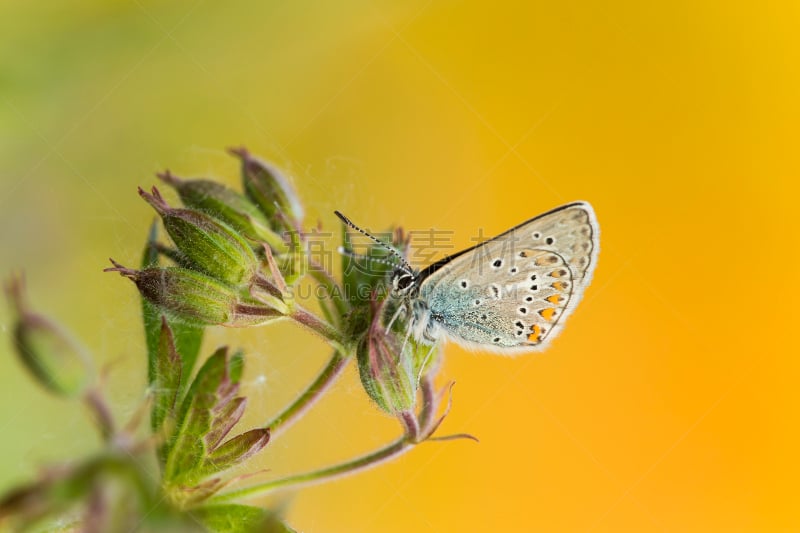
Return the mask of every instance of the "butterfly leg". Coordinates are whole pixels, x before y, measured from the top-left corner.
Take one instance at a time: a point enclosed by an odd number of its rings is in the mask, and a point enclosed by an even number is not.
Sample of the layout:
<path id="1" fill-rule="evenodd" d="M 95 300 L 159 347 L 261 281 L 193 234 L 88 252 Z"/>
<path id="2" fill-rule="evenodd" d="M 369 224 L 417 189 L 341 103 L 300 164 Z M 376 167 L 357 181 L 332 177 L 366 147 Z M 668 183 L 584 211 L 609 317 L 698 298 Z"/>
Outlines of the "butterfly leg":
<path id="1" fill-rule="evenodd" d="M 432 344 L 423 361 L 420 366 L 419 373 L 417 377 L 417 385 L 421 382 L 423 375 L 427 365 L 431 358 L 434 352 L 438 347 L 437 343 Z"/>
<path id="2" fill-rule="evenodd" d="M 406 306 L 404 305 L 406 304 L 400 304 L 390 320 L 386 328 L 386 333 L 389 334 L 394 323 L 401 313 L 401 312 L 405 311 Z M 409 330 L 410 332 L 410 327 Z"/>
<path id="3" fill-rule="evenodd" d="M 405 347 L 407 344 L 412 332 L 413 326 L 413 324 L 411 320 L 410 320 L 407 326 L 406 334 L 405 334 L 403 343 L 399 352 L 401 358 L 404 351 Z"/>

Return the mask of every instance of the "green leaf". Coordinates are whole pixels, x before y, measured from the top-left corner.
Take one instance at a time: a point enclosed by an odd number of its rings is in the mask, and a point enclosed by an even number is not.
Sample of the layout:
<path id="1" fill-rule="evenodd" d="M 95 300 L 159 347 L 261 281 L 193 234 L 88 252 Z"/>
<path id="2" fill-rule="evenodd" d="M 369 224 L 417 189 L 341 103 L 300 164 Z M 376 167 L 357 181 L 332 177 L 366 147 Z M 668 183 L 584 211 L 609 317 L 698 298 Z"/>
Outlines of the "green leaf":
<path id="1" fill-rule="evenodd" d="M 167 449 L 166 443 L 174 429 L 176 415 L 175 411 L 182 370 L 182 363 L 176 350 L 172 333 L 166 319 L 162 317 L 162 325 L 158 356 L 156 363 L 156 373 L 152 388 L 153 400 L 151 415 L 151 424 L 154 434 L 159 434 L 166 425 L 166 432 L 162 432 L 165 439 L 159 447 L 158 453 L 160 464 L 165 465 Z"/>
<path id="2" fill-rule="evenodd" d="M 176 351 L 182 360 L 181 391 L 185 388 L 199 354 L 204 330 L 202 325 L 192 324 L 166 319 L 172 332 Z M 152 387 L 156 378 L 162 319 L 162 315 L 158 308 L 142 297 L 143 318 L 148 355 L 148 384 Z M 155 245 L 158 233 L 157 221 L 154 221 L 149 231 L 148 240 L 144 250 L 142 261 L 142 268 L 158 266 L 159 258 L 157 249 Z"/>
<path id="3" fill-rule="evenodd" d="M 178 416 L 179 423 L 183 422 L 192 404 L 197 402 L 200 395 L 205 393 L 215 397 L 218 389 L 220 385 L 227 376 L 227 347 L 221 347 L 210 356 L 199 370 L 186 395 L 182 403 Z"/>
<path id="4" fill-rule="evenodd" d="M 228 366 L 229 378 L 232 383 L 239 383 L 244 369 L 244 364 L 245 362 L 243 349 L 237 349 L 231 357 Z"/>
<path id="5" fill-rule="evenodd" d="M 289 527 L 272 511 L 256 507 L 236 504 L 229 504 L 225 505 L 212 505 L 201 507 L 192 511 L 192 515 L 212 531 L 220 533 L 248 533 L 252 532 L 269 533 L 295 533 L 295 530 Z"/>
<path id="6" fill-rule="evenodd" d="M 219 405 L 215 406 L 209 430 L 205 436 L 205 442 L 207 450 L 212 451 L 219 445 L 241 418 L 245 411 L 247 402 L 245 398 L 238 397 L 227 402 L 223 405 Z"/>
<path id="7" fill-rule="evenodd" d="M 232 438 L 212 451 L 207 457 L 199 471 L 200 477 L 205 477 L 227 469 L 240 463 L 252 456 L 264 448 L 269 441 L 270 433 L 268 428 L 257 428 L 236 436 Z"/>
<path id="8" fill-rule="evenodd" d="M 227 396 L 227 387 L 223 386 L 227 380 L 227 348 L 219 348 L 202 366 L 183 400 L 178 416 L 178 429 L 168 453 L 164 475 L 165 481 L 177 482 L 191 484 L 198 479 L 193 472 L 206 456 L 206 445 L 203 437 L 211 430 L 212 416 L 211 410 L 215 407 L 221 396 Z"/>
<path id="9" fill-rule="evenodd" d="M 193 485 L 199 480 L 194 471 L 202 462 L 206 454 L 206 447 L 203 437 L 210 429 L 211 416 L 210 411 L 215 399 L 213 394 L 205 393 L 198 393 L 193 396 L 193 404 L 180 427 L 172 446 L 168 452 L 164 475 L 165 481 L 178 484 Z"/>
<path id="10" fill-rule="evenodd" d="M 185 389 L 199 354 L 202 342 L 204 327 L 201 325 L 188 324 L 184 322 L 176 321 L 175 322 L 169 321 L 173 332 L 177 351 L 181 358 L 182 362 L 181 390 Z"/>
<path id="11" fill-rule="evenodd" d="M 269 440 L 269 430 L 265 428 L 251 430 L 225 441 L 224 440 L 243 415 L 246 407 L 246 399 L 237 395 L 243 367 L 243 354 L 238 352 L 228 359 L 227 348 L 219 348 L 202 366 L 182 402 L 177 417 L 178 423 L 174 438 L 164 446 L 167 450 L 164 472 L 164 484 L 171 491 L 176 491 L 177 497 L 186 501 L 201 502 L 219 489 L 221 480 L 207 479 L 212 475 L 232 467 L 261 450 Z"/>

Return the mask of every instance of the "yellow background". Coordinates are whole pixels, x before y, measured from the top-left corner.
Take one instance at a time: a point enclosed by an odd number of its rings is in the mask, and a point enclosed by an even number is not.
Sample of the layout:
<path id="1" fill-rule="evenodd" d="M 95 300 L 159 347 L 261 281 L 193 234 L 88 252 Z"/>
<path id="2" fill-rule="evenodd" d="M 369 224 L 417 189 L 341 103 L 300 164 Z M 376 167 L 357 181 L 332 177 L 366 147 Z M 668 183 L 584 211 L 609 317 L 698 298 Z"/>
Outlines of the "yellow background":
<path id="1" fill-rule="evenodd" d="M 101 272 L 109 256 L 135 265 L 152 213 L 134 190 L 155 183 L 153 173 L 168 167 L 179 175 L 211 175 L 235 185 L 238 170 L 223 148 L 241 144 L 288 170 L 307 205 L 309 220 L 339 231 L 331 210 L 339 209 L 367 228 L 452 229 L 454 247 L 466 246 L 479 231 L 489 236 L 562 203 L 582 198 L 595 205 L 602 231 L 599 265 L 592 285 L 561 336 L 545 354 L 505 358 L 447 348 L 443 376 L 456 380 L 453 409 L 441 432 L 470 432 L 482 442 L 426 443 L 395 462 L 356 476 L 285 495 L 290 522 L 301 531 L 797 531 L 800 527 L 798 400 L 798 140 L 800 136 L 800 10 L 796 2 L 545 2 L 361 1 L 331 2 L 4 1 L 0 11 L 0 272 L 26 271 L 33 301 L 75 331 L 108 370 L 107 387 L 118 419 L 127 419 L 144 401 L 144 362 L 137 299 L 131 283 Z M 34 387 L 8 350 L 8 313 L 3 309 L 0 363 L 0 489 L 29 478 L 41 464 L 87 453 L 100 445 L 83 413 Z M 328 398 L 283 437 L 272 442 L 257 463 L 272 476 L 320 466 L 378 447 L 398 434 L 399 426 L 369 404 L 352 367 Z M 247 348 L 248 427 L 268 418 L 321 367 L 328 355 L 322 343 L 287 324 L 245 331 L 211 330 L 204 354 L 223 342 Z"/>

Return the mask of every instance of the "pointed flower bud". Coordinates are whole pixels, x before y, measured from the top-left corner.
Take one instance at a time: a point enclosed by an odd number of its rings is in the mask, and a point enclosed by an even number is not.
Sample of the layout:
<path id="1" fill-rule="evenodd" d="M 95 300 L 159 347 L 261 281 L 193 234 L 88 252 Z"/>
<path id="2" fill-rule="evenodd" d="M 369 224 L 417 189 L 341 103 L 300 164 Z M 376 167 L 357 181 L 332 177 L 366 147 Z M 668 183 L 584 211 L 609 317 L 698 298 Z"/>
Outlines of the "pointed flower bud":
<path id="1" fill-rule="evenodd" d="M 6 287 L 6 292 L 16 316 L 16 321 L 13 332 L 13 339 L 17 353 L 25 366 L 46 389 L 57 395 L 68 397 L 76 397 L 86 392 L 93 378 L 93 371 L 90 358 L 85 349 L 81 346 L 57 325 L 46 318 L 30 311 L 25 303 L 23 282 L 20 278 L 10 280 Z"/>
<path id="2" fill-rule="evenodd" d="M 259 302 L 243 298 L 238 291 L 223 283 L 202 273 L 180 267 L 153 267 L 142 270 L 129 269 L 112 260 L 114 267 L 104 271 L 117 272 L 133 281 L 144 298 L 162 310 L 176 317 L 193 323 L 239 327 L 259 325 L 281 316 L 280 312 Z"/>
<path id="3" fill-rule="evenodd" d="M 253 251 L 245 240 L 229 227 L 215 220 L 211 216 L 196 210 L 170 208 L 157 189 L 153 187 L 151 195 L 140 188 L 139 193 L 157 212 L 161 217 L 166 230 L 183 256 L 193 264 L 208 274 L 222 281 L 235 285 L 250 283 L 258 267 L 258 261 Z"/>
<path id="4" fill-rule="evenodd" d="M 371 324 L 364 338 L 357 348 L 357 357 L 361 381 L 367 393 L 382 410 L 390 414 L 402 416 L 413 412 L 415 404 L 418 385 L 418 375 L 412 351 L 413 347 L 412 342 L 406 342 L 391 333 L 387 334 L 381 322 L 383 304 L 376 304 L 374 297 L 371 304 L 374 314 Z"/>
<path id="5" fill-rule="evenodd" d="M 245 148 L 230 149 L 230 153 L 238 157 L 242 164 L 242 177 L 245 194 L 257 205 L 266 216 L 275 230 L 286 231 L 296 231 L 302 223 L 304 214 L 302 206 L 296 193 L 287 179 L 278 169 L 254 157 Z"/>
<path id="6" fill-rule="evenodd" d="M 157 175 L 160 179 L 174 188 L 178 193 L 184 205 L 190 208 L 199 210 L 211 215 L 227 224 L 246 238 L 258 242 L 265 242 L 279 253 L 286 253 L 287 245 L 279 235 L 272 231 L 266 218 L 256 205 L 241 194 L 217 182 L 203 179 L 193 179 L 189 180 L 181 179 L 167 171 Z"/>

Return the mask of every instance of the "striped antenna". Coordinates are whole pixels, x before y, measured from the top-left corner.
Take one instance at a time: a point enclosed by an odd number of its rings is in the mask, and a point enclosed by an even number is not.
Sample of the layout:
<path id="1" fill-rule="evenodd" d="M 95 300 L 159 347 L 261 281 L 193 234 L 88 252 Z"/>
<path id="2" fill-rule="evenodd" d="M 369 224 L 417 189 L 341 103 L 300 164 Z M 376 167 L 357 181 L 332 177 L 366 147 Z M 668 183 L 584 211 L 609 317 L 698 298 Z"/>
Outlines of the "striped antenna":
<path id="1" fill-rule="evenodd" d="M 375 257 L 363 254 L 359 254 L 342 246 L 338 246 L 337 250 L 340 254 L 362 261 L 372 262 L 386 265 L 392 267 L 396 267 L 397 263 L 386 258 Z"/>
<path id="2" fill-rule="evenodd" d="M 347 226 L 359 232 L 390 252 L 401 264 L 403 269 L 409 274 L 413 274 L 413 270 L 400 252 L 390 245 L 382 241 L 356 225 L 340 212 L 338 211 L 334 211 L 337 217 Z M 373 258 L 381 262 L 385 262 L 377 258 Z"/>

